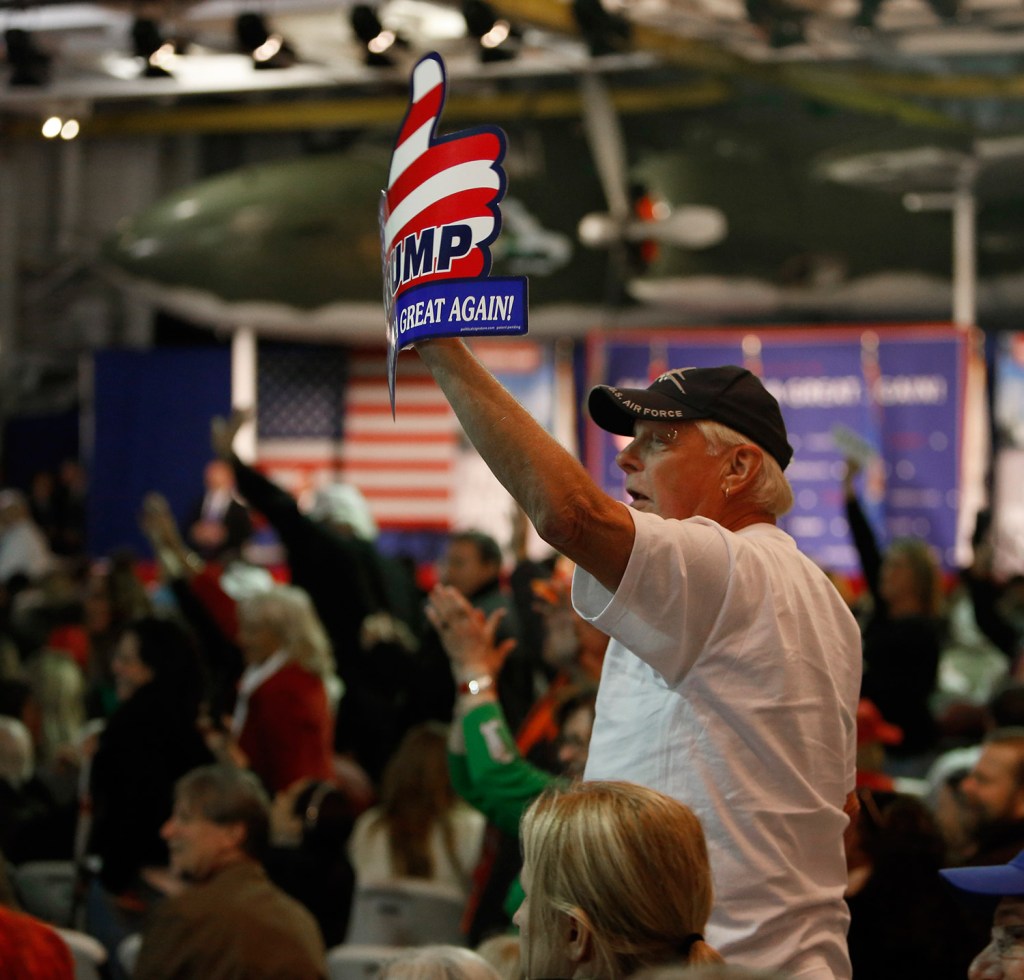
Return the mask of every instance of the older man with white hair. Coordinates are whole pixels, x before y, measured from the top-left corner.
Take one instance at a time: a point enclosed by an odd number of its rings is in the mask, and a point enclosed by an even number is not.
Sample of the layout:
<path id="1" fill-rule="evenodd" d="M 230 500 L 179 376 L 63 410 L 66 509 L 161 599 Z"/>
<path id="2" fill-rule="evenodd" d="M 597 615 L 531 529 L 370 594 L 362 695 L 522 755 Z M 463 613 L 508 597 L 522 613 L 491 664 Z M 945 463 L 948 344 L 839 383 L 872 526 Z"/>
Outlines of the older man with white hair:
<path id="1" fill-rule="evenodd" d="M 577 564 L 572 596 L 577 612 L 612 638 L 605 658 L 585 779 L 637 781 L 675 797 L 695 811 L 706 829 L 717 898 L 707 937 L 731 963 L 780 970 L 806 980 L 845 980 L 852 975 L 846 941 L 844 810 L 854 785 L 855 717 L 862 665 L 857 623 L 831 583 L 775 523 L 793 500 L 783 471 L 792 455 L 779 405 L 751 372 L 736 366 L 676 369 L 662 374 L 646 390 L 599 386 L 589 394 L 589 412 L 598 426 L 631 439 L 618 455 L 631 507 L 610 497 L 492 376 L 459 339 L 432 339 L 416 346 L 480 455 L 536 526 L 541 537 Z M 493 678 L 466 678 L 467 685 L 487 686 Z"/>
<path id="2" fill-rule="evenodd" d="M 14 865 L 33 860 L 71 858 L 77 808 L 72 804 L 60 806 L 46 787 L 35 775 L 35 757 L 32 736 L 24 723 L 16 718 L 0 715 L 0 852 Z"/>

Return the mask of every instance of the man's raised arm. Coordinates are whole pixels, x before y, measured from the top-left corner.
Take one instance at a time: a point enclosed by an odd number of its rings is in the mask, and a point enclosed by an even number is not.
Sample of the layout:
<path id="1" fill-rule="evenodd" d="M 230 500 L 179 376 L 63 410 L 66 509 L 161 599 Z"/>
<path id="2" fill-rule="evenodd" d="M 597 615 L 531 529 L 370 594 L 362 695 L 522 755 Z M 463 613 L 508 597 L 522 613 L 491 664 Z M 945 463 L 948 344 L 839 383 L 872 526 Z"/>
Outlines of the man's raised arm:
<path id="1" fill-rule="evenodd" d="M 481 364 L 460 339 L 434 339 L 418 343 L 415 347 L 452 407 L 470 441 L 502 485 L 520 505 L 545 541 L 589 572 L 608 589 L 615 591 L 623 575 L 634 542 L 634 524 L 626 506 L 602 492 L 579 462 L 558 443 Z"/>

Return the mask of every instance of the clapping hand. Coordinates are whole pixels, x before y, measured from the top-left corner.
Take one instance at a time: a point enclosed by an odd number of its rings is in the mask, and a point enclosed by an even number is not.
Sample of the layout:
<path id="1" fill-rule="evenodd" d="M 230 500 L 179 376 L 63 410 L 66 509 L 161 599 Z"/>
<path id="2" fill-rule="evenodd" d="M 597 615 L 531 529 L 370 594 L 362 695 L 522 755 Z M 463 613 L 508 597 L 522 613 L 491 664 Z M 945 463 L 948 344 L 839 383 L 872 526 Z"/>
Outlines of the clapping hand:
<path id="1" fill-rule="evenodd" d="M 439 634 L 457 678 L 463 679 L 483 674 L 496 676 L 508 655 L 517 643 L 513 638 L 496 643 L 495 636 L 498 625 L 506 612 L 501 608 L 488 615 L 471 605 L 461 592 L 450 586 L 438 585 L 432 590 L 425 610 L 428 620 Z"/>

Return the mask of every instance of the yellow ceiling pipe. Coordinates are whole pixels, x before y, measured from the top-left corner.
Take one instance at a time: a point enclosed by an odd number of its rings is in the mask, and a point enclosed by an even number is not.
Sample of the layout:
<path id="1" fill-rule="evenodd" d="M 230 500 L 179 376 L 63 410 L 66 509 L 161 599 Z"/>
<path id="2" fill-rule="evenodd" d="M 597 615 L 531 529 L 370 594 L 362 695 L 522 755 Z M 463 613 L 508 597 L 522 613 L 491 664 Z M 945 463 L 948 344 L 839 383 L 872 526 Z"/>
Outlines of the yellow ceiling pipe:
<path id="1" fill-rule="evenodd" d="M 178 106 L 155 112 L 153 108 L 125 111 L 99 111 L 82 122 L 82 136 L 94 138 L 136 134 L 229 133 L 397 127 L 409 104 L 404 96 L 237 104 L 232 106 Z M 442 131 L 451 128 L 454 122 L 578 118 L 581 113 L 580 97 L 574 88 L 561 91 L 500 93 L 481 96 L 450 93 L 441 121 Z M 617 110 L 625 115 L 699 108 L 724 102 L 731 97 L 731 89 L 723 82 L 714 79 L 663 87 L 618 90 L 612 94 Z M 9 117 L 2 130 L 7 137 L 38 137 L 38 120 Z"/>

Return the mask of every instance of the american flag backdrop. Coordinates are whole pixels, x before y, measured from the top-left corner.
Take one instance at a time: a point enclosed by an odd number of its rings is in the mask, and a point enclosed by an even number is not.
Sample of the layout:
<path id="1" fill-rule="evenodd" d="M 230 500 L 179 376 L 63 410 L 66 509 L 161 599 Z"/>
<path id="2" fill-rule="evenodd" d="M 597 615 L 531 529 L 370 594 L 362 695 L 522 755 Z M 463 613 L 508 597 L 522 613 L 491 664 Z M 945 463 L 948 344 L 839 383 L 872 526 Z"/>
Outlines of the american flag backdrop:
<path id="1" fill-rule="evenodd" d="M 336 479 L 352 483 L 362 491 L 380 528 L 396 530 L 446 530 L 452 523 L 452 476 L 460 428 L 445 400 L 413 352 L 400 358 L 397 418 L 391 419 L 384 347 L 361 349 L 260 343 L 257 374 L 257 463 L 262 471 L 296 495 L 302 504 L 308 503 L 318 488 Z"/>

